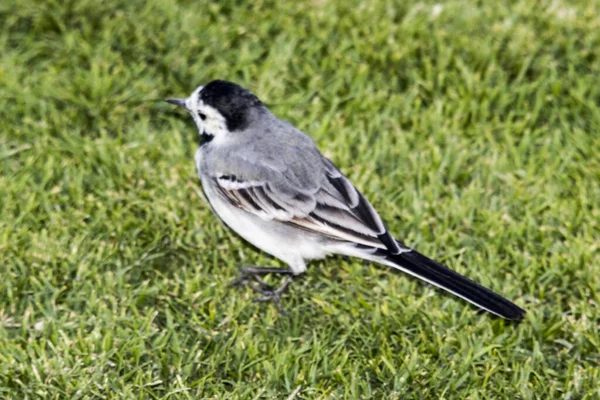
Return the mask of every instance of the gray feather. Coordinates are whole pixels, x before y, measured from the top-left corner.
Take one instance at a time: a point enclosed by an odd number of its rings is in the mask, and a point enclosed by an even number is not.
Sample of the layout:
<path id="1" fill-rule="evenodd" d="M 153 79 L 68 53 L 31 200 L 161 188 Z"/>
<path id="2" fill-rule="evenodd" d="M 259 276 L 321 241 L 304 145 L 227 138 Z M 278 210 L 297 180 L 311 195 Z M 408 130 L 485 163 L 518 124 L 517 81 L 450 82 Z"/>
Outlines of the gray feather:
<path id="1" fill-rule="evenodd" d="M 312 140 L 287 122 L 272 118 L 260 134 L 256 130 L 235 132 L 236 140 L 218 146 L 204 145 L 199 169 L 201 174 L 210 176 L 225 200 L 235 206 L 262 218 L 277 221 L 319 234 L 332 240 L 344 241 L 385 248 L 396 254 L 401 250 L 387 231 L 380 217 L 371 205 L 343 174 L 326 158 L 321 154 Z M 235 176 L 235 183 L 230 182 Z"/>

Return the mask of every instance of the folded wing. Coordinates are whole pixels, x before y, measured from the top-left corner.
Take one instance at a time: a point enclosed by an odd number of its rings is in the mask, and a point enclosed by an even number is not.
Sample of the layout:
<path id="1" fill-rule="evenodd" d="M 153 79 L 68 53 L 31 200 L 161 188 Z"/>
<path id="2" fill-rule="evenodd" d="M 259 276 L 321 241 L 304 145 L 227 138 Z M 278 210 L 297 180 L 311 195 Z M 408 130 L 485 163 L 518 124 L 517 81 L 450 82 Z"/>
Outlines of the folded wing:
<path id="1" fill-rule="evenodd" d="M 385 227 L 379 215 L 368 201 L 336 167 L 328 160 L 323 157 L 323 175 L 317 187 L 304 188 L 293 183 L 300 181 L 286 176 L 286 170 L 274 180 L 272 175 L 270 181 L 243 178 L 235 175 L 217 175 L 213 180 L 220 193 L 233 205 L 266 220 L 274 220 L 325 236 L 331 239 L 389 250 L 390 254 L 397 254 L 407 250 L 394 240 Z"/>

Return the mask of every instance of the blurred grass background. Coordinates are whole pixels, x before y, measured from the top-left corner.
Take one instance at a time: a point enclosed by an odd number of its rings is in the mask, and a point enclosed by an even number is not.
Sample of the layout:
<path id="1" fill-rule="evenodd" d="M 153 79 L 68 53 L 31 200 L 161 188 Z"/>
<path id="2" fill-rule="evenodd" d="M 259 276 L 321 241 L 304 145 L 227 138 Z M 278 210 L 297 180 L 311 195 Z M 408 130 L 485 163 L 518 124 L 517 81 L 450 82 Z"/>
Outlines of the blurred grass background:
<path id="1" fill-rule="evenodd" d="M 596 1 L 516 1 L 502 2 L 354 1 L 248 2 L 37 0 L 7 0 L 0 3 L 0 357 L 0 398 L 89 398 L 214 399 L 285 398 L 300 388 L 293 398 L 455 398 L 600 399 L 599 283 L 600 159 L 600 3 Z M 201 199 L 192 157 L 198 142 L 190 118 L 159 99 L 189 94 L 196 86 L 216 78 L 230 79 L 253 90 L 276 114 L 306 130 L 379 209 L 390 230 L 415 247 L 504 295 L 529 311 L 520 326 L 477 312 L 474 307 L 406 276 L 355 260 L 336 258 L 312 263 L 306 276 L 295 283 L 283 301 L 291 317 L 280 317 L 275 307 L 252 303 L 253 292 L 226 288 L 241 264 L 280 265 L 221 226 Z"/>

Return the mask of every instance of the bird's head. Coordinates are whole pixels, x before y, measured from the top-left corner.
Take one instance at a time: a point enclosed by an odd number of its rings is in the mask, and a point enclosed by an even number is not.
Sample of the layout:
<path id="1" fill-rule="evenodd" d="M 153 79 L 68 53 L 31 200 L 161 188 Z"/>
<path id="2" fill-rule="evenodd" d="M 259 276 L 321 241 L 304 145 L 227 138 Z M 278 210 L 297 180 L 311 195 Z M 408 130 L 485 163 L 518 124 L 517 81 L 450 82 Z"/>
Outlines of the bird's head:
<path id="1" fill-rule="evenodd" d="M 233 132 L 246 129 L 264 108 L 262 102 L 250 91 L 236 84 L 221 80 L 214 80 L 204 86 L 200 86 L 187 98 L 182 99 L 174 98 L 165 100 L 166 102 L 183 107 L 190 113 L 204 142 L 216 138 L 224 138 Z"/>

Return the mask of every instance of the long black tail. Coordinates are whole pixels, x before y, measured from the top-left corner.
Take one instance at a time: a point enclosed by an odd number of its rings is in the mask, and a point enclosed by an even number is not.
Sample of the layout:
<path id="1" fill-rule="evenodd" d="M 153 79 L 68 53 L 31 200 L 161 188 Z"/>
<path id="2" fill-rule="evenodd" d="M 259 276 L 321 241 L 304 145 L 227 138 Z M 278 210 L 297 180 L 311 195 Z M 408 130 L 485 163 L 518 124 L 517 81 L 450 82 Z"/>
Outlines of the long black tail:
<path id="1" fill-rule="evenodd" d="M 395 255 L 387 254 L 386 259 L 395 267 L 443 289 L 470 302 L 475 305 L 492 313 L 510 320 L 521 320 L 524 316 L 526 312 L 515 304 L 496 293 L 467 278 L 439 263 L 413 250 Z"/>

